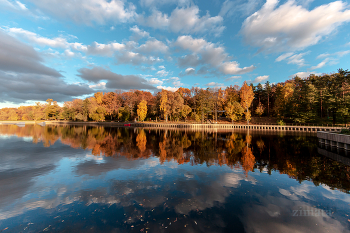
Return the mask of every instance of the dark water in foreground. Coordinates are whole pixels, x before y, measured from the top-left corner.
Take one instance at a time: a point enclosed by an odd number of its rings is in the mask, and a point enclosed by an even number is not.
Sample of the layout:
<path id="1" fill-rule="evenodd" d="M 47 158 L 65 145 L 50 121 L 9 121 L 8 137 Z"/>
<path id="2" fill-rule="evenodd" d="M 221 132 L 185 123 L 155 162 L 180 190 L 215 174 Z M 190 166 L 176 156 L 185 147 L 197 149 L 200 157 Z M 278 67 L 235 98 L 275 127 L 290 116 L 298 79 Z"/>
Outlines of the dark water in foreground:
<path id="1" fill-rule="evenodd" d="M 273 232 L 332 232 L 350 232 L 350 166 L 319 154 L 317 150 L 317 139 L 313 136 L 263 135 L 252 132 L 216 133 L 173 131 L 152 131 L 148 130 L 93 127 L 45 127 L 29 125 L 22 127 L 7 125 L 0 128 L 0 232 Z"/>

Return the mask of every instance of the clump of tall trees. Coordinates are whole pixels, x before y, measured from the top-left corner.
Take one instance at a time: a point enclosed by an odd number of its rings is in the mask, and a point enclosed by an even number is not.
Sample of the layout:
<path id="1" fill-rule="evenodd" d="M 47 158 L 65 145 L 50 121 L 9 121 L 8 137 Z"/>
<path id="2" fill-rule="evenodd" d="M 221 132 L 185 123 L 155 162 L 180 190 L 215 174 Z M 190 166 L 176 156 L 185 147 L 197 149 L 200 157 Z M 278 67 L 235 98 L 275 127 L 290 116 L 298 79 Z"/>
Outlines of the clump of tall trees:
<path id="1" fill-rule="evenodd" d="M 281 121 L 300 123 L 318 123 L 322 122 L 337 123 L 347 123 L 349 119 L 350 100 L 349 85 L 350 71 L 339 69 L 337 73 L 319 75 L 311 75 L 306 78 L 296 77 L 273 85 L 268 81 L 264 84 L 248 85 L 245 81 L 241 88 L 236 85 L 223 88 L 209 88 L 205 89 L 194 87 L 190 89 L 181 87 L 175 92 L 164 90 L 154 94 L 146 91 L 135 90 L 108 92 L 97 92 L 92 96 L 85 99 L 75 99 L 71 101 L 64 102 L 63 106 L 59 106 L 56 101 L 49 99 L 43 104 L 38 102 L 33 106 L 22 106 L 18 108 L 6 108 L 0 109 L 0 120 L 59 120 L 82 121 L 130 121 L 136 119 L 140 121 L 152 119 L 168 121 L 185 121 L 190 119 L 194 121 L 203 123 L 207 120 L 217 121 L 218 117 L 226 117 L 233 121 L 245 120 L 248 124 L 254 116 L 259 117 L 263 116 L 274 117 Z"/>

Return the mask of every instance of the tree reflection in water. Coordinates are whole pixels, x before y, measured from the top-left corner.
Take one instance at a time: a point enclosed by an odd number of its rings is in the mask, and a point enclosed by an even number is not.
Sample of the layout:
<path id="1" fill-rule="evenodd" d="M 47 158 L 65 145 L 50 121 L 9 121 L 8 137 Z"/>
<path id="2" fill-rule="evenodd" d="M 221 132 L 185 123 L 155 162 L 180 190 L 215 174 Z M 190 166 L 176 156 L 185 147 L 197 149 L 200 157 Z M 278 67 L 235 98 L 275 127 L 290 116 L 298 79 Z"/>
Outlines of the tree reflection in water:
<path id="1" fill-rule="evenodd" d="M 6 136 L 15 135 L 19 137 L 30 137 L 33 143 L 43 143 L 44 147 L 49 147 L 59 140 L 64 144 L 74 148 L 80 148 L 91 151 L 92 155 L 99 156 L 116 157 L 123 156 L 132 160 L 148 158 L 154 156 L 159 158 L 160 163 L 175 161 L 179 164 L 189 164 L 193 165 L 204 164 L 211 166 L 215 165 L 220 166 L 226 165 L 234 169 L 243 169 L 245 173 L 257 171 L 270 173 L 277 170 L 280 174 L 286 174 L 290 177 L 300 182 L 307 180 L 312 181 L 316 186 L 325 184 L 333 189 L 337 189 L 343 192 L 350 193 L 350 167 L 326 157 L 317 154 L 317 138 L 309 136 L 263 135 L 252 132 L 205 132 L 201 131 L 193 132 L 170 130 L 149 130 L 138 128 L 124 128 L 77 126 L 52 126 L 26 125 L 22 127 L 14 125 L 0 125 L 0 135 Z"/>

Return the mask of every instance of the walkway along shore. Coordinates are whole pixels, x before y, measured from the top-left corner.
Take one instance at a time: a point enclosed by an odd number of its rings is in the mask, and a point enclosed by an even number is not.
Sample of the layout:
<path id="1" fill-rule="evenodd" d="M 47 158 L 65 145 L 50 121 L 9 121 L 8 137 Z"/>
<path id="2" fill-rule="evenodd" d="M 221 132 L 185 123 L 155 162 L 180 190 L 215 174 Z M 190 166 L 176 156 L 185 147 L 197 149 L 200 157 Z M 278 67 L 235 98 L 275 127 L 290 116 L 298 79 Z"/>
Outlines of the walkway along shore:
<path id="1" fill-rule="evenodd" d="M 126 127 L 138 127 L 154 129 L 189 129 L 196 130 L 223 129 L 227 130 L 238 129 L 246 130 L 248 129 L 252 130 L 273 131 L 283 131 L 306 132 L 313 132 L 315 133 L 319 131 L 339 132 L 343 128 L 341 127 L 313 126 L 306 126 L 288 125 L 284 126 L 278 125 L 258 125 L 252 124 L 248 125 L 244 124 L 200 124 L 178 123 L 161 123 L 135 122 L 130 123 L 118 122 L 79 122 L 57 121 L 42 121 L 38 122 L 30 121 L 0 121 L 0 124 L 6 125 L 11 124 L 21 125 L 26 124 L 55 125 L 80 125 L 103 126 Z"/>

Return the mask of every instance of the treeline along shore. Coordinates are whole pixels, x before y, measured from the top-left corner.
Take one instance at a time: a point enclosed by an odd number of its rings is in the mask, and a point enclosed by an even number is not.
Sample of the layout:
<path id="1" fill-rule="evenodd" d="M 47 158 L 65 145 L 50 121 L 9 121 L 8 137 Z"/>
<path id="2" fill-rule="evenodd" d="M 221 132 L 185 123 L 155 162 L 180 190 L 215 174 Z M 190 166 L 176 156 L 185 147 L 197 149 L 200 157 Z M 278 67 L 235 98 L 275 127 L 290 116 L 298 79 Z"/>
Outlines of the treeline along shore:
<path id="1" fill-rule="evenodd" d="M 122 122 L 135 120 L 140 121 L 188 121 L 201 123 L 218 121 L 225 118 L 233 122 L 245 120 L 248 124 L 253 117 L 274 117 L 279 125 L 290 123 L 303 124 L 307 123 L 320 124 L 345 124 L 349 123 L 350 95 L 350 74 L 348 70 L 339 69 L 337 73 L 318 75 L 311 75 L 306 78 L 295 77 L 284 82 L 271 84 L 268 80 L 265 84 L 248 85 L 245 81 L 241 87 L 235 85 L 224 88 L 210 88 L 204 89 L 197 87 L 187 88 L 181 87 L 175 92 L 164 90 L 154 94 L 147 91 L 138 90 L 107 92 L 97 92 L 92 96 L 85 99 L 75 99 L 71 101 L 64 102 L 63 106 L 59 106 L 57 102 L 52 99 L 47 99 L 45 104 L 38 102 L 33 106 L 21 106 L 17 108 L 0 108 L 0 121 L 26 121 L 59 120 L 82 122 L 96 121 L 100 122 L 107 121 L 117 121 Z"/>

